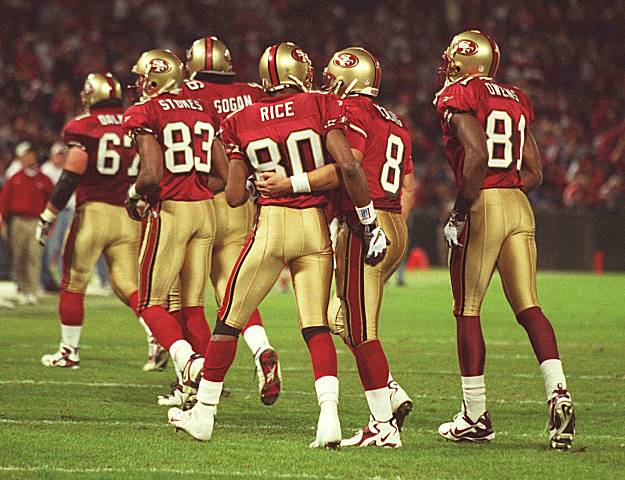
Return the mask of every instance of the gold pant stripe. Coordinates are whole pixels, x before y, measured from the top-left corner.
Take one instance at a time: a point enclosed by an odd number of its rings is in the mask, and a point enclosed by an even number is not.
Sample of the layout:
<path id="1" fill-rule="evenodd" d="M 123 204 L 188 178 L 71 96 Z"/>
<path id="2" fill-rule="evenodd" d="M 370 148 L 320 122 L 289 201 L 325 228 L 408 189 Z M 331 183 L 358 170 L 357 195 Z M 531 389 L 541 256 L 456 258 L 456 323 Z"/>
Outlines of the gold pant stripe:
<path id="1" fill-rule="evenodd" d="M 366 309 L 364 299 L 365 295 L 364 288 L 364 253 L 362 250 L 362 240 L 350 230 L 347 237 L 346 274 L 345 290 L 346 302 L 348 306 L 349 317 L 349 334 L 353 344 L 356 345 L 367 340 L 367 320 Z"/>

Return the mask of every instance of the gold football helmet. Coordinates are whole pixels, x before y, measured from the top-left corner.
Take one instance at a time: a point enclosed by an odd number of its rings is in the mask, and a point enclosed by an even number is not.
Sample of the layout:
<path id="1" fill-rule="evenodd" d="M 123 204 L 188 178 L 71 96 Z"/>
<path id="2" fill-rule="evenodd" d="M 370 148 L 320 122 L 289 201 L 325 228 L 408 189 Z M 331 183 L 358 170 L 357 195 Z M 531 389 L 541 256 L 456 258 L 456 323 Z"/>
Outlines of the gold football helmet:
<path id="1" fill-rule="evenodd" d="M 378 95 L 381 78 L 381 71 L 379 62 L 376 57 L 362 47 L 350 47 L 335 53 L 324 70 L 324 88 L 334 93 L 344 96 L 353 93 L 357 93 L 372 96 Z"/>
<path id="2" fill-rule="evenodd" d="M 171 51 L 162 49 L 155 49 L 143 53 L 132 68 L 132 72 L 137 75 L 137 78 L 135 86 L 141 99 L 145 100 L 156 96 L 166 92 L 172 92 L 179 89 L 182 85 L 184 78 L 184 66 L 180 59 Z"/>
<path id="3" fill-rule="evenodd" d="M 494 77 L 498 70 L 500 58 L 499 48 L 496 42 L 487 35 L 477 30 L 469 30 L 454 36 L 449 46 L 444 52 L 442 58 L 442 63 L 438 70 L 440 82 L 451 83 L 467 76 L 481 76 Z"/>
<path id="4" fill-rule="evenodd" d="M 107 100 L 122 100 L 122 91 L 120 82 L 110 73 L 90 73 L 87 77 L 80 93 L 81 100 L 84 107 L 88 109 L 96 103 Z"/>
<path id="5" fill-rule="evenodd" d="M 192 79 L 200 72 L 204 72 L 221 75 L 235 75 L 229 50 L 222 41 L 216 37 L 212 36 L 203 38 L 197 39 L 187 51 L 187 57 L 186 68 L 190 79 Z"/>
<path id="6" fill-rule="evenodd" d="M 307 91 L 312 89 L 314 76 L 312 64 L 307 54 L 298 46 L 290 42 L 282 42 L 269 47 L 265 51 L 261 57 L 259 64 L 259 73 L 264 90 L 269 92 L 276 91 L 291 86 Z"/>

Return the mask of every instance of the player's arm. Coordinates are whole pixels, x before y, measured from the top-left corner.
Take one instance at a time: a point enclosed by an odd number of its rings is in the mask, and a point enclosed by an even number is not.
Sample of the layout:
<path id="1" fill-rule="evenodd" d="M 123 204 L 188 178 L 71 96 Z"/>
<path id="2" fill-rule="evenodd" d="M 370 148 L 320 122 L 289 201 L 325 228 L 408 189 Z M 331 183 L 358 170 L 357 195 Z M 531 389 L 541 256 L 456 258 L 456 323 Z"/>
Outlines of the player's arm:
<path id="1" fill-rule="evenodd" d="M 211 169 L 208 180 L 209 189 L 215 194 L 224 191 L 228 174 L 227 157 L 223 145 L 219 139 L 215 138 L 212 145 L 211 152 Z"/>
<path id="2" fill-rule="evenodd" d="M 539 152 L 534 138 L 531 132 L 528 130 L 526 134 L 523 151 L 523 160 L 524 160 L 520 175 L 524 185 L 522 189 L 525 194 L 530 192 L 541 185 L 543 180 L 542 165 Z"/>
<path id="3" fill-rule="evenodd" d="M 80 183 L 88 165 L 88 155 L 84 148 L 73 146 L 69 150 L 65 163 L 63 167 L 63 171 L 50 196 L 46 207 L 40 216 L 35 235 L 39 243 L 44 245 L 51 227 L 56 219 L 58 212 L 64 209 L 72 195 Z"/>
<path id="4" fill-rule="evenodd" d="M 225 190 L 226 199 L 229 206 L 234 208 L 244 204 L 249 199 L 249 193 L 246 188 L 247 180 L 251 172 L 245 161 L 239 157 L 231 157 L 228 166 L 228 172 Z"/>
<path id="5" fill-rule="evenodd" d="M 139 211 L 139 205 L 143 198 L 157 191 L 163 176 L 163 153 L 159 143 L 151 132 L 144 131 L 140 131 L 135 134 L 134 140 L 140 157 L 140 170 L 135 183 L 130 186 L 125 203 L 126 208 L 130 217 L 135 220 L 141 220 L 143 213 Z"/>
<path id="6" fill-rule="evenodd" d="M 473 114 L 465 113 L 455 113 L 450 120 L 450 125 L 464 149 L 464 160 L 462 182 L 454 206 L 444 230 L 444 235 L 449 247 L 462 247 L 460 240 L 471 206 L 478 197 L 488 165 L 488 155 L 485 130 Z"/>
<path id="7" fill-rule="evenodd" d="M 402 176 L 402 191 L 401 202 L 402 210 L 401 214 L 403 219 L 407 220 L 410 212 L 414 204 L 416 191 L 416 182 L 413 174 L 411 173 Z"/>
<path id="8" fill-rule="evenodd" d="M 261 180 L 256 182 L 256 186 L 260 195 L 269 198 L 275 198 L 298 193 L 320 192 L 332 190 L 338 188 L 340 184 L 340 179 L 337 165 L 333 164 L 328 164 L 309 172 L 305 172 L 288 177 L 283 176 L 276 172 L 265 172 L 261 173 Z"/>

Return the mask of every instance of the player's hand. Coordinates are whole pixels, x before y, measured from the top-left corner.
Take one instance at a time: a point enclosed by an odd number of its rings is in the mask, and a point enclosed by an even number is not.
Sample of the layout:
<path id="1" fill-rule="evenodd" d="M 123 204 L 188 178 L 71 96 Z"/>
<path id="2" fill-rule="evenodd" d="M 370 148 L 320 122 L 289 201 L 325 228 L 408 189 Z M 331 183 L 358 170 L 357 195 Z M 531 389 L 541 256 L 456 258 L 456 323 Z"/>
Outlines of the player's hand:
<path id="1" fill-rule="evenodd" d="M 260 195 L 267 198 L 274 198 L 286 196 L 293 193 L 292 186 L 290 179 L 275 172 L 263 172 L 261 175 L 261 179 L 256 182 L 256 186 Z"/>
<path id="2" fill-rule="evenodd" d="M 149 209 L 145 201 L 141 198 L 133 199 L 127 196 L 125 200 L 124 205 L 128 214 L 131 219 L 138 221 L 142 221 Z"/>
<path id="3" fill-rule="evenodd" d="M 247 179 L 245 187 L 249 194 L 251 199 L 254 201 L 259 197 L 259 192 L 257 188 L 257 183 L 255 178 L 254 175 L 250 175 Z"/>
<path id="4" fill-rule="evenodd" d="M 47 240 L 48 235 L 52 227 L 53 223 L 46 220 L 40 217 L 36 228 L 35 235 L 36 239 L 40 245 L 44 246 Z"/>
<path id="5" fill-rule="evenodd" d="M 374 266 L 382 262 L 387 252 L 387 248 L 390 243 L 382 229 L 378 226 L 376 222 L 362 226 L 363 230 L 363 246 L 366 250 L 365 262 L 367 265 Z"/>
<path id="6" fill-rule="evenodd" d="M 467 220 L 467 215 L 462 215 L 453 209 L 444 228 L 444 237 L 449 248 L 458 247 L 462 248 L 464 246 L 459 242 Z"/>

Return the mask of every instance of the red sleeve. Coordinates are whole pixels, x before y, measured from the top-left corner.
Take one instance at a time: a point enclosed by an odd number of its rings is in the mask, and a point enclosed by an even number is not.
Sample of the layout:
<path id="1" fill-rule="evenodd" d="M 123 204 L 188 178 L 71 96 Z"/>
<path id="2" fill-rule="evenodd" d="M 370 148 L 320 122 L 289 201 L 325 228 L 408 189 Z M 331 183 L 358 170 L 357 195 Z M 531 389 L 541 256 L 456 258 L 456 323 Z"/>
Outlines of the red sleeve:
<path id="1" fill-rule="evenodd" d="M 2 221 L 6 222 L 8 214 L 9 202 L 10 192 L 12 184 L 12 179 L 16 176 L 14 176 L 5 183 L 0 191 L 0 216 L 2 217 Z"/>
<path id="2" fill-rule="evenodd" d="M 220 132 L 219 134 L 229 160 L 236 159 L 244 160 L 244 156 L 240 145 L 236 135 L 236 122 L 234 116 L 231 115 L 222 122 Z"/>
<path id="3" fill-rule="evenodd" d="M 412 145 L 409 137 L 405 145 L 406 152 L 405 150 L 403 172 L 404 175 L 411 174 L 414 172 L 413 162 L 412 157 Z"/>
<path id="4" fill-rule="evenodd" d="M 437 105 L 437 111 L 442 120 L 447 124 L 454 113 L 476 113 L 482 90 L 482 84 L 480 80 L 472 78 L 470 79 L 461 81 L 453 84 L 444 89 L 438 96 Z"/>
<path id="5" fill-rule="evenodd" d="M 61 134 L 62 140 L 69 147 L 77 147 L 85 151 L 88 137 L 86 130 L 79 121 L 73 120 L 64 126 Z"/>
<path id="6" fill-rule="evenodd" d="M 362 153 L 364 153 L 367 139 L 367 132 L 370 130 L 369 125 L 370 113 L 363 109 L 353 106 L 351 106 L 346 108 L 348 124 L 345 130 L 345 134 L 351 147 L 358 150 Z"/>
<path id="7" fill-rule="evenodd" d="M 156 130 L 153 126 L 152 119 L 148 107 L 149 103 L 143 103 L 139 104 L 136 104 L 130 107 L 124 112 L 122 120 L 122 126 L 125 134 L 129 135 L 134 141 L 134 138 L 137 133 L 144 132 L 155 134 Z"/>
<path id="8" fill-rule="evenodd" d="M 521 90 L 517 89 L 523 105 L 527 111 L 528 114 L 527 125 L 528 126 L 532 125 L 535 117 L 532 102 L 528 96 Z"/>
<path id="9" fill-rule="evenodd" d="M 345 130 L 347 123 L 347 113 L 345 103 L 337 95 L 331 94 L 325 94 L 319 93 L 317 95 L 321 104 L 321 109 L 323 124 L 323 133 L 326 134 L 331 130 L 336 129 L 340 129 Z"/>

